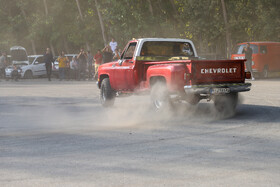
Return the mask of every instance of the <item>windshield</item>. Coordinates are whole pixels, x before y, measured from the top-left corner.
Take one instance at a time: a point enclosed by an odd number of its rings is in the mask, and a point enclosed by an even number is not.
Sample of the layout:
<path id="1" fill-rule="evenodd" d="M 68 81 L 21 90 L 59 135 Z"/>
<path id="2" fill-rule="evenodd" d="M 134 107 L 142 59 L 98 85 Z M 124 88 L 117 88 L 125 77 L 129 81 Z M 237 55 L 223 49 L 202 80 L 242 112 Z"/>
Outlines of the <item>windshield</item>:
<path id="1" fill-rule="evenodd" d="M 25 66 L 29 64 L 24 63 L 17 63 L 15 65 L 20 67 L 21 66 Z"/>
<path id="2" fill-rule="evenodd" d="M 190 44 L 187 42 L 178 42 L 158 41 L 148 41 L 143 43 L 143 46 L 141 51 L 140 56 L 160 56 L 169 57 L 180 56 L 187 57 L 194 56 L 194 53 L 191 44 Z"/>
<path id="3" fill-rule="evenodd" d="M 28 57 L 29 64 L 32 64 L 35 58 L 36 57 Z"/>
<path id="4" fill-rule="evenodd" d="M 247 44 L 243 44 L 241 45 L 237 45 L 234 49 L 233 54 L 244 54 L 242 52 L 244 48 L 246 45 Z M 253 44 L 251 44 L 250 47 L 253 51 L 253 55 L 254 54 L 258 53 L 258 46 Z"/>

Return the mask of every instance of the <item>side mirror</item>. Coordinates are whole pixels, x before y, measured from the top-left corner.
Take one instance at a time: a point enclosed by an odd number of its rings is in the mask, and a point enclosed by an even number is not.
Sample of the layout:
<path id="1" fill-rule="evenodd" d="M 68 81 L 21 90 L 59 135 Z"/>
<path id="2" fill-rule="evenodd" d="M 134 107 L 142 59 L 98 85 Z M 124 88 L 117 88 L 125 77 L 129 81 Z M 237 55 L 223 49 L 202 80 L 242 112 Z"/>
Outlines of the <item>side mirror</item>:
<path id="1" fill-rule="evenodd" d="M 39 64 L 38 60 L 37 62 L 36 60 L 34 64 L 36 65 Z"/>
<path id="2" fill-rule="evenodd" d="M 121 60 L 118 60 L 118 64 L 121 66 L 122 66 L 123 60 L 119 59 Z"/>

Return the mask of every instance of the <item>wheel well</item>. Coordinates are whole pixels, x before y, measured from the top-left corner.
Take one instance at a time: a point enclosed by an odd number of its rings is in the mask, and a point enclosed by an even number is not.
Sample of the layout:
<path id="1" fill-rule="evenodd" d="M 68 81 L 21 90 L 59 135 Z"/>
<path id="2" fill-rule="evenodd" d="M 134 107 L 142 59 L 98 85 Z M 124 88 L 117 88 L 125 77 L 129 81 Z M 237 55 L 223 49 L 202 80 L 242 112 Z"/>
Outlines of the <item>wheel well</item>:
<path id="1" fill-rule="evenodd" d="M 166 84 L 166 80 L 165 77 L 161 76 L 153 76 L 155 77 L 151 77 L 149 81 L 150 87 L 152 87 L 155 83 L 160 82 Z"/>
<path id="2" fill-rule="evenodd" d="M 29 69 L 24 72 L 24 76 L 27 75 L 25 74 L 30 72 L 32 76 L 33 74 L 32 70 Z"/>
<path id="3" fill-rule="evenodd" d="M 110 77 L 106 74 L 102 74 L 101 76 L 100 74 L 100 78 L 98 82 L 98 86 L 100 89 L 102 81 L 104 78 L 108 78 Z"/>

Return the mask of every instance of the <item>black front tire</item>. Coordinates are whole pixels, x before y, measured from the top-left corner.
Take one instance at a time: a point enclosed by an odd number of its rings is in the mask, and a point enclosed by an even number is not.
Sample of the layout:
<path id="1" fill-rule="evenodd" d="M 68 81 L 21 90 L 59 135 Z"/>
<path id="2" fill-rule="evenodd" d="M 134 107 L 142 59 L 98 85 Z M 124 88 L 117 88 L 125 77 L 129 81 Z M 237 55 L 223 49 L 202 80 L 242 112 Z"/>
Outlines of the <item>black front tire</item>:
<path id="1" fill-rule="evenodd" d="M 222 114 L 227 115 L 231 115 L 235 113 L 235 110 L 238 103 L 238 93 L 229 93 L 231 94 L 222 95 L 218 95 L 214 97 L 214 105 L 217 111 Z"/>
<path id="2" fill-rule="evenodd" d="M 102 81 L 100 89 L 100 101 L 102 105 L 102 106 L 106 107 L 110 107 L 114 105 L 115 97 L 116 97 L 116 93 L 111 87 L 109 78 L 104 78 Z"/>

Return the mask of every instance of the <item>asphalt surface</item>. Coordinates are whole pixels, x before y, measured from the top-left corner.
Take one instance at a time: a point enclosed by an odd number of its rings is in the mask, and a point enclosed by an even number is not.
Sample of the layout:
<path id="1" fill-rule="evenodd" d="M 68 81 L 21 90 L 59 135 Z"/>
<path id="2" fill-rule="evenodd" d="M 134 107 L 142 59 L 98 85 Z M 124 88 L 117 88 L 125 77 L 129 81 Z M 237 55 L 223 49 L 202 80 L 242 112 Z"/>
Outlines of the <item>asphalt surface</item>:
<path id="1" fill-rule="evenodd" d="M 280 186 L 280 79 L 261 80 L 253 81 L 252 91 L 240 94 L 240 103 L 234 116 L 225 119 L 220 117 L 213 108 L 213 103 L 202 102 L 197 106 L 182 105 L 177 114 L 156 114 L 149 108 L 149 96 L 133 96 L 125 98 L 117 98 L 114 108 L 106 109 L 102 108 L 99 103 L 99 91 L 94 82 L 56 81 L 49 82 L 44 79 L 20 80 L 19 82 L 5 81 L 0 81 L 0 186 L 150 186 Z"/>

